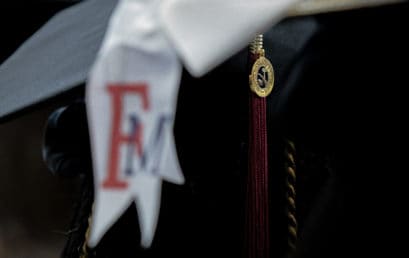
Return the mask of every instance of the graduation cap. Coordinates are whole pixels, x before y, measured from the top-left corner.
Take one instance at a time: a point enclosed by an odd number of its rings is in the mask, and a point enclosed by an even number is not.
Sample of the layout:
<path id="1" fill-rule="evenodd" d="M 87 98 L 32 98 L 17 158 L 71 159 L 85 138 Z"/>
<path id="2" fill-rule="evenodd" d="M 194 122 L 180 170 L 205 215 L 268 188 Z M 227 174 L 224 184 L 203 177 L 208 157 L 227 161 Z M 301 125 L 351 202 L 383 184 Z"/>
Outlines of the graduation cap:
<path id="1" fill-rule="evenodd" d="M 104 35 L 110 15 L 115 7 L 117 1 L 102 0 L 102 1 L 91 0 L 82 2 L 62 11 L 53 17 L 17 49 L 13 55 L 3 62 L 0 68 L 0 94 L 2 100 L 0 104 L 0 119 L 4 119 L 14 113 L 71 90 L 85 82 L 90 68 L 94 61 Z M 48 8 L 61 1 L 50 1 L 46 4 L 39 0 L 38 5 L 43 4 Z"/>
<path id="2" fill-rule="evenodd" d="M 110 0 L 91 0 L 82 2 L 78 0 L 49 0 L 43 1 L 17 2 L 10 4 L 5 4 L 2 13 L 13 11 L 15 15 L 11 17 L 7 15 L 2 16 L 6 34 L 11 30 L 19 30 L 20 27 L 6 26 L 10 23 L 15 23 L 19 26 L 24 26 L 25 31 L 30 31 L 27 27 L 35 28 L 35 24 L 40 24 L 55 12 L 75 4 L 74 6 L 62 11 L 53 17 L 31 37 L 20 46 L 14 54 L 0 65 L 0 95 L 2 99 L 0 103 L 0 121 L 14 113 L 31 106 L 64 93 L 85 82 L 90 68 L 94 61 L 104 35 L 111 14 L 117 2 Z M 373 1 L 325 1 L 306 1 L 295 7 L 288 15 L 295 16 L 323 13 L 330 11 L 346 10 L 361 7 L 381 5 L 387 3 L 402 2 L 398 1 L 371 0 Z M 18 17 L 26 15 L 35 18 L 34 23 L 32 20 L 22 23 Z M 37 11 L 34 15 L 28 12 Z M 24 39 L 24 34 L 19 37 Z"/>
<path id="3" fill-rule="evenodd" d="M 75 0 L 52 0 L 44 1 L 18 2 L 11 4 L 4 4 L 3 14 L 15 9 L 16 15 L 12 17 L 5 15 L 8 19 L 3 24 L 13 23 L 27 12 L 37 11 L 35 16 L 38 24 L 55 12 L 76 3 L 73 7 L 62 11 L 53 17 L 31 37 L 18 48 L 16 52 L 0 66 L 0 95 L 3 99 L 0 103 L 0 120 L 16 112 L 33 105 L 61 94 L 85 82 L 90 68 L 95 59 L 98 50 L 100 46 L 111 14 L 117 2 L 105 0 L 99 1 L 92 0 L 83 2 Z M 295 8 L 290 14 L 294 16 L 355 8 L 386 3 L 391 3 L 396 1 L 388 1 L 376 0 L 374 1 L 326 1 L 324 5 L 321 1 L 306 1 Z M 14 27 L 3 26 L 8 30 L 19 30 L 19 27 Z M 30 19 L 30 25 L 18 22 L 17 25 L 22 24 L 26 27 L 34 25 Z"/>
<path id="4" fill-rule="evenodd" d="M 84 82 L 103 37 L 108 18 L 115 5 L 109 1 L 95 1 L 89 0 L 64 11 L 53 18 L 29 40 L 9 59 L 0 67 L 0 96 L 7 96 L 0 104 L 1 117 L 8 116 L 22 109 L 63 93 Z M 267 38 L 271 43 L 271 47 L 281 46 L 285 49 L 289 45 L 291 50 L 295 50 L 297 59 L 289 65 L 286 72 L 278 76 L 283 86 L 279 97 L 272 97 L 271 101 L 277 101 L 269 107 L 272 113 L 277 112 L 281 114 L 284 108 L 290 115 L 287 122 L 289 132 L 305 146 L 314 146 L 323 149 L 328 146 L 334 146 L 328 139 L 336 140 L 336 136 L 324 132 L 324 137 L 319 137 L 324 128 L 331 129 L 327 132 L 335 132 L 334 127 L 340 124 L 334 119 L 326 120 L 324 113 L 320 112 L 322 107 L 318 104 L 329 105 L 332 111 L 340 111 L 330 100 L 334 98 L 338 100 L 337 93 L 343 93 L 339 95 L 348 99 L 348 94 L 342 91 L 341 82 L 347 82 L 343 80 L 336 83 L 336 93 L 332 93 L 323 85 L 334 82 L 331 77 L 337 74 L 327 66 L 325 71 L 330 75 L 321 77 L 320 72 L 324 66 L 319 65 L 314 55 L 319 56 L 324 60 L 330 60 L 333 53 L 348 67 L 347 54 L 351 57 L 358 56 L 365 46 L 376 39 L 376 32 L 373 28 L 369 30 L 367 35 L 373 35 L 367 41 L 353 42 L 347 45 L 335 44 L 337 40 L 341 41 L 353 31 L 352 35 L 358 37 L 361 29 L 371 25 L 372 19 L 379 14 L 375 11 L 365 16 L 368 20 L 360 27 L 353 28 L 362 13 L 342 17 L 342 15 L 329 16 L 325 15 L 319 17 L 319 21 L 329 26 L 318 27 L 325 33 L 318 35 L 314 35 L 313 44 L 296 46 L 297 38 L 287 38 L 288 42 L 282 42 L 285 32 L 291 30 L 291 25 L 278 26 L 271 34 L 267 33 Z M 325 204 L 329 205 L 324 207 L 330 210 L 330 219 L 326 219 L 324 209 L 318 209 L 317 218 L 309 217 L 309 223 L 306 224 L 304 233 L 307 239 L 301 249 L 300 254 L 309 257 L 336 257 L 330 249 L 339 250 L 342 246 L 341 241 L 348 238 L 348 230 L 359 226 L 354 220 L 348 217 L 337 217 L 343 209 L 349 205 L 343 202 L 342 198 L 346 198 L 354 205 L 358 203 L 353 202 L 354 194 L 347 193 L 343 196 L 346 177 L 341 176 L 342 180 L 325 184 L 341 191 L 318 198 Z M 210 82 L 214 82 L 227 71 L 229 75 L 234 74 L 230 67 L 236 67 L 234 63 L 244 65 L 243 57 L 235 57 L 203 79 L 201 83 L 186 75 L 183 81 L 188 84 L 194 82 L 204 86 Z M 349 153 L 350 157 L 346 154 L 349 150 L 346 145 L 358 139 L 352 132 L 345 132 L 353 138 L 344 143 L 341 152 L 341 158 L 349 158 L 345 164 L 352 165 L 356 164 L 354 159 L 358 156 L 358 152 Z M 392 27 L 382 30 L 387 36 L 396 39 L 396 24 L 400 22 L 398 18 L 391 15 L 387 25 Z M 197 207 L 193 210 L 183 209 L 190 215 L 195 215 L 201 219 L 211 217 L 213 213 Z M 294 25 L 295 28 L 307 29 L 312 35 L 317 31 L 317 22 L 307 21 L 307 25 Z M 324 92 L 330 96 L 329 101 L 318 102 L 312 104 L 305 100 L 306 96 L 316 100 L 318 95 L 324 98 Z M 193 161 L 204 161 L 186 153 L 187 157 L 184 165 L 191 168 L 195 166 Z M 318 231 L 313 227 L 320 223 L 316 219 L 325 217 L 322 222 L 328 223 L 328 230 Z M 214 239 L 219 240 L 228 235 L 226 231 L 236 232 L 233 227 L 238 225 L 227 223 L 228 230 L 223 231 Z M 210 226 L 205 223 L 199 229 L 204 231 L 204 236 L 196 238 L 200 242 L 212 235 L 205 227 Z M 175 233 L 179 229 L 171 225 L 172 221 L 169 220 L 161 227 Z M 358 103 L 350 103 L 351 105 L 347 110 L 349 115 L 354 115 L 354 110 L 361 110 Z M 192 226 L 196 225 L 194 220 L 185 214 L 178 222 L 183 221 Z M 194 239 L 182 238 L 193 245 L 192 250 L 196 247 L 204 247 L 208 245 L 195 242 Z M 229 177 L 225 176 L 215 189 L 222 190 L 229 181 Z M 180 247 L 176 240 L 165 246 L 164 251 L 176 252 L 171 244 Z M 235 240 L 218 246 L 225 251 L 234 246 Z M 355 78 L 361 78 L 356 64 L 351 66 Z M 224 116 L 217 116 L 217 108 L 210 108 L 210 114 L 216 115 L 220 122 Z M 182 87 L 182 97 L 194 93 Z M 220 105 L 223 104 L 223 98 L 216 97 L 214 102 Z M 220 172 L 231 167 L 222 165 L 215 171 Z M 344 17 L 355 18 L 350 22 L 343 25 Z M 185 107 L 198 107 L 187 101 L 189 103 L 179 104 Z M 365 95 L 363 90 L 357 89 L 356 94 L 361 97 Z M 206 116 L 207 107 L 199 111 L 199 115 Z M 208 206 L 212 208 L 222 208 L 222 202 L 216 202 L 216 206 Z M 347 26 L 345 30 L 330 32 L 334 26 L 338 29 Z M 169 209 L 165 209 L 165 214 L 171 214 L 170 218 L 176 217 Z M 339 253 L 345 256 L 351 249 L 346 248 Z M 393 69 L 385 69 L 386 74 L 390 75 L 394 74 Z M 367 50 L 361 60 L 364 65 L 363 59 L 371 56 Z M 285 53 L 278 51 L 271 54 L 280 59 L 280 53 Z M 181 140 L 181 144 L 185 147 L 192 143 Z M 306 157 L 303 161 L 311 162 L 315 157 Z M 122 231 L 126 227 L 126 222 L 120 221 Z M 330 205 L 328 199 L 341 201 Z M 181 111 L 181 117 L 189 118 L 188 114 Z M 214 97 L 214 94 L 204 93 L 206 98 Z M 169 238 L 164 229 L 160 236 Z M 195 233 L 190 229 L 182 229 L 186 233 Z M 279 99 L 287 99 L 291 102 L 282 103 Z M 221 196 L 214 196 L 209 193 L 213 201 Z M 358 241 L 358 237 L 352 237 L 353 244 Z M 334 234 L 332 230 L 340 230 L 341 234 Z M 296 34 L 301 30 L 294 29 L 291 34 Z M 370 74 L 368 70 L 362 69 L 366 76 Z M 293 20 L 284 24 L 298 24 Z M 282 55 L 283 63 L 287 60 L 285 54 Z M 370 161 L 370 157 L 361 157 L 366 161 Z M 357 86 L 362 81 L 358 81 L 351 85 Z M 393 8 L 391 14 L 400 12 Z M 383 60 L 389 60 L 386 55 L 382 55 Z M 179 128 L 180 132 L 187 132 L 188 130 Z M 322 52 L 328 45 L 333 47 Z M 360 123 L 367 129 L 371 126 Z M 204 169 L 200 169 L 201 175 L 205 174 Z M 357 42 L 360 48 L 353 48 Z M 189 200 L 182 198 L 184 203 L 189 202 Z M 328 244 L 323 247 L 321 240 Z M 205 105 L 204 101 L 199 101 L 200 105 Z M 296 105 L 290 103 L 299 103 L 298 107 L 294 109 Z M 203 133 L 197 126 L 193 128 Z M 231 193 L 239 193 L 236 188 Z M 224 222 L 228 221 L 229 217 L 225 216 Z M 116 236 L 120 236 L 122 232 L 116 232 Z M 205 186 L 200 183 L 202 192 Z M 33 72 L 32 67 L 40 69 Z M 300 81 L 308 85 L 303 87 Z M 310 116 L 316 113 L 322 116 Z M 209 177 L 203 176 L 209 183 Z M 336 226 L 337 222 L 341 222 L 341 226 Z M 300 211 L 307 213 L 307 208 Z M 200 217 L 199 212 L 206 212 Z M 207 169 L 211 167 L 207 165 L 203 166 Z M 317 81 L 314 77 L 323 79 Z M 227 96 L 227 90 L 222 95 Z M 225 113 L 234 110 L 227 109 Z M 357 183 L 351 185 L 357 188 Z M 123 247 L 121 243 L 116 248 Z M 343 67 L 338 63 L 337 68 Z M 30 69 L 23 69 L 27 65 Z M 393 83 L 398 82 L 395 77 Z M 342 165 L 337 168 L 343 170 Z M 228 215 L 235 215 L 228 211 Z M 294 96 L 289 99 L 285 96 Z M 191 180 L 196 183 L 200 180 Z M 365 214 L 364 210 L 357 208 Z M 402 47 L 402 42 L 397 45 Z M 110 252 L 108 247 L 105 252 Z M 393 44 L 387 44 L 390 48 Z M 277 110 L 277 106 L 283 109 Z M 220 222 L 217 226 L 223 226 Z M 308 42 L 312 39 L 307 37 Z M 333 40 L 328 39 L 333 36 Z M 294 94 L 294 89 L 298 89 Z M 205 254 L 211 252 L 207 250 Z M 315 82 L 317 86 L 313 87 Z"/>

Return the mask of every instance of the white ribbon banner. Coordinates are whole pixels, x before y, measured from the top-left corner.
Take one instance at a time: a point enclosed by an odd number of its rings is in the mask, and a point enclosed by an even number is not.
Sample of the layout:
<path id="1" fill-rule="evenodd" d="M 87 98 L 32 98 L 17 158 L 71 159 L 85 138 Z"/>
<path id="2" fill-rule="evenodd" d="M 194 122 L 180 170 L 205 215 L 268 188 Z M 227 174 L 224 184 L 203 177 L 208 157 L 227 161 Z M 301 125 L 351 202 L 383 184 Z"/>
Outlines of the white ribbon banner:
<path id="1" fill-rule="evenodd" d="M 159 211 L 162 179 L 179 184 L 184 182 L 176 155 L 173 134 L 173 127 L 179 82 L 182 68 L 174 50 L 159 29 L 156 16 L 159 1 L 122 1 L 118 6 L 113 17 L 104 42 L 91 74 L 87 88 L 87 100 L 93 157 L 95 190 L 95 204 L 89 246 L 95 246 L 103 235 L 133 201 L 136 201 L 141 231 L 141 245 L 147 247 L 151 244 L 156 226 Z"/>

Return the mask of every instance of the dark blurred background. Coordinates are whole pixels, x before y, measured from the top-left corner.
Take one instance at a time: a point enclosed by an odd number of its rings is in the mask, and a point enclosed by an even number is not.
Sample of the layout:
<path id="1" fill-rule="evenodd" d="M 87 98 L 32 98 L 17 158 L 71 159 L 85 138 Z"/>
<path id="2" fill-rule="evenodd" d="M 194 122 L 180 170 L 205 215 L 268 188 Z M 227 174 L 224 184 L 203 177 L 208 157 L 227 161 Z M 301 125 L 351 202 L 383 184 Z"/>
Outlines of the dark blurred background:
<path id="1" fill-rule="evenodd" d="M 47 171 L 41 157 L 41 148 L 43 129 L 46 119 L 50 111 L 55 109 L 51 106 L 43 107 L 12 121 L 0 125 L 0 258 L 21 258 L 26 257 L 37 258 L 59 257 L 66 239 L 65 233 L 69 231 L 68 227 L 77 186 L 76 179 L 69 180 L 57 178 Z"/>

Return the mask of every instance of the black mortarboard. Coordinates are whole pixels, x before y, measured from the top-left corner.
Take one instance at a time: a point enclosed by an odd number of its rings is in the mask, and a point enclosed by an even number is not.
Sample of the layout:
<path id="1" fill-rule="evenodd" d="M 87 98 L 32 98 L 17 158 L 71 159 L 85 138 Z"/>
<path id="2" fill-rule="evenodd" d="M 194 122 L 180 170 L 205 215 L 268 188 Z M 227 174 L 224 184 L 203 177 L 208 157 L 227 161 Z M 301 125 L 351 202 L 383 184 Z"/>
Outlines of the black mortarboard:
<path id="1" fill-rule="evenodd" d="M 107 0 L 89 0 L 75 5 L 62 11 L 53 17 L 16 50 L 0 67 L 0 120 L 18 111 L 70 90 L 74 87 L 84 83 L 104 35 L 110 15 L 117 1 Z M 59 8 L 54 4 L 59 1 L 48 1 L 48 8 Z M 50 15 L 48 11 L 44 16 Z M 9 8 L 17 8 L 16 6 Z"/>
<path id="2" fill-rule="evenodd" d="M 44 22 L 54 13 L 71 5 L 75 5 L 62 11 L 53 17 L 30 38 L 18 48 L 16 52 L 0 66 L 0 121 L 16 112 L 67 91 L 85 82 L 89 71 L 101 43 L 110 16 L 118 0 L 36 0 L 34 1 L 17 1 L 3 4 L 0 18 L 2 30 L 7 38 L 2 42 L 3 47 L 0 53 L 0 62 L 4 57 L 4 53 L 15 46 L 18 42 L 34 29 Z M 313 5 L 307 5 L 306 13 L 323 12 Z M 362 1 L 362 5 L 374 3 L 370 1 Z M 298 14 L 303 13 L 297 10 Z M 308 9 L 312 7 L 312 11 Z"/>

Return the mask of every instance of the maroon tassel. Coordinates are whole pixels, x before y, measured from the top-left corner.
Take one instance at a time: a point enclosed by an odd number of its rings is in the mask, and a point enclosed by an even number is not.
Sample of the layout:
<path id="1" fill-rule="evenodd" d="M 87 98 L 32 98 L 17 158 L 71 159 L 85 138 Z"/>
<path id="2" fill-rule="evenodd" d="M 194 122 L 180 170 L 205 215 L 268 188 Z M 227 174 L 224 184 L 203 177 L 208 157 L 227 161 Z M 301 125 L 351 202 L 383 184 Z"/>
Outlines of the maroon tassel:
<path id="1" fill-rule="evenodd" d="M 247 258 L 269 258 L 269 206 L 268 173 L 267 138 L 266 111 L 266 98 L 257 96 L 254 92 L 250 92 L 249 145 L 249 166 L 247 186 L 246 221 L 246 236 Z M 251 56 L 252 64 L 257 56 Z"/>

